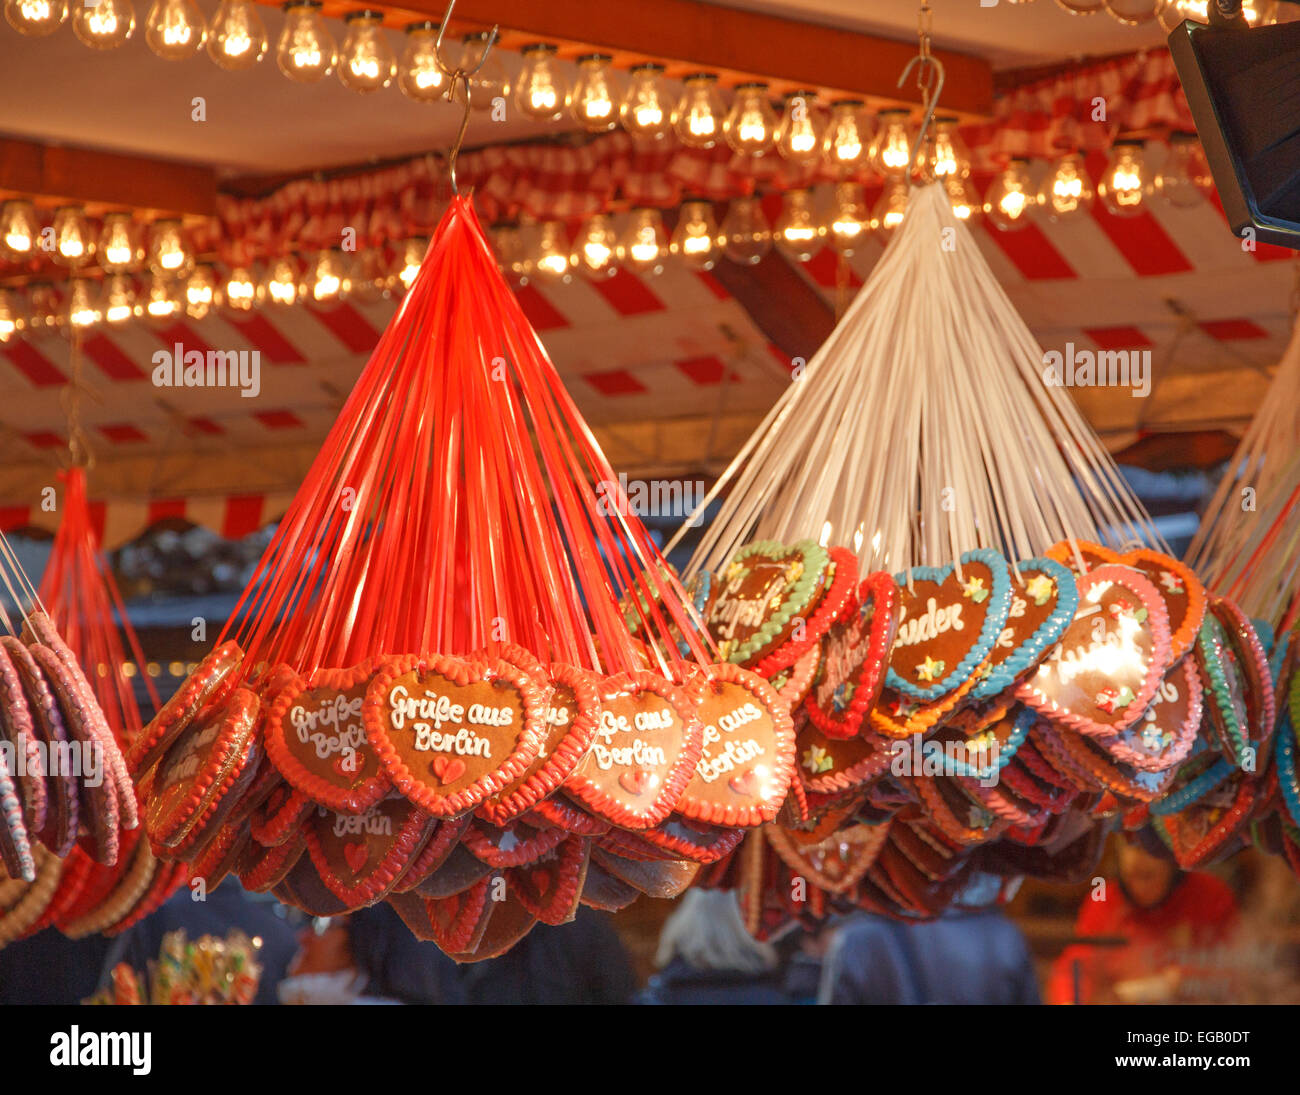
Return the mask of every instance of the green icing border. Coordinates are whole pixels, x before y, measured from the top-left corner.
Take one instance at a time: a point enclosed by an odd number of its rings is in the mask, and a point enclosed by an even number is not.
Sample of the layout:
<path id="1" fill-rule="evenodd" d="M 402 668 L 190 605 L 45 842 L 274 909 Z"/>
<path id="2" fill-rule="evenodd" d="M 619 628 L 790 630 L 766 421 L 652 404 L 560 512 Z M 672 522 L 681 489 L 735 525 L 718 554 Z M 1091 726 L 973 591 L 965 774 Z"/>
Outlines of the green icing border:
<path id="1" fill-rule="evenodd" d="M 730 653 L 727 660 L 735 664 L 742 664 L 751 659 L 780 634 L 788 623 L 807 608 L 818 582 L 830 562 L 829 552 L 814 540 L 805 539 L 788 546 L 776 541 L 758 541 L 741 548 L 720 575 L 724 581 L 727 569 L 751 556 L 761 554 L 768 555 L 776 559 L 795 553 L 802 555 L 803 573 L 797 581 L 787 589 L 785 604 L 743 643 Z"/>

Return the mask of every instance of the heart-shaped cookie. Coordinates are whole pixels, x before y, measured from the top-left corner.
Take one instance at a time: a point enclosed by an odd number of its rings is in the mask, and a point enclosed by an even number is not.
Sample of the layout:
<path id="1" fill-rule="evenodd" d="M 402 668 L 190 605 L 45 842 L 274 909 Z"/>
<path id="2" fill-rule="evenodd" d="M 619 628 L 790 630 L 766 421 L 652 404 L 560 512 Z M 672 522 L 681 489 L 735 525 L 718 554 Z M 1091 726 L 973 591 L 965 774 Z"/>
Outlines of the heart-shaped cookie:
<path id="1" fill-rule="evenodd" d="M 428 837 L 434 824 L 431 817 L 403 797 L 391 796 L 379 801 L 360 814 L 343 814 L 318 806 L 309 816 L 305 832 L 307 851 L 323 883 L 351 909 L 371 904 L 387 893 Z"/>
<path id="2" fill-rule="evenodd" d="M 726 828 L 699 822 L 692 822 L 674 813 L 658 825 L 635 834 L 638 839 L 661 850 L 666 858 L 682 859 L 705 865 L 713 864 L 730 855 L 743 838 L 746 830 L 741 828 Z M 609 833 L 603 838 L 596 838 L 609 851 Z"/>
<path id="3" fill-rule="evenodd" d="M 1271 737 L 1276 716 L 1276 702 L 1272 676 L 1265 647 L 1254 625 L 1236 603 L 1225 597 L 1212 597 L 1210 604 L 1210 611 L 1223 628 L 1234 654 L 1241 673 L 1246 712 L 1245 739 L 1257 751 Z"/>
<path id="4" fill-rule="evenodd" d="M 1116 760 L 1143 771 L 1164 772 L 1174 767 L 1190 753 L 1202 720 L 1203 708 L 1203 687 L 1193 659 L 1185 658 L 1173 666 L 1162 680 L 1154 698 L 1140 719 L 1113 739 L 1100 739 L 1099 744 Z"/>
<path id="5" fill-rule="evenodd" d="M 899 589 L 899 616 L 886 679 L 890 689 L 926 704 L 949 695 L 965 684 L 988 657 L 1006 625 L 1010 606 L 1010 573 L 1004 559 L 992 548 L 965 552 L 960 558 L 960 578 L 955 564 L 944 567 L 915 567 L 894 577 Z"/>
<path id="6" fill-rule="evenodd" d="M 803 844 L 794 840 L 779 826 L 770 826 L 765 830 L 767 838 L 778 855 L 790 870 L 830 893 L 846 893 L 854 887 L 875 861 L 888 836 L 889 824 L 872 826 L 856 825 L 843 829 L 815 844 Z"/>
<path id="7" fill-rule="evenodd" d="M 970 693 L 971 699 L 977 702 L 987 700 L 1010 688 L 1037 664 L 1049 648 L 1059 640 L 1072 620 L 1078 607 L 1079 596 L 1074 576 L 1066 566 L 1047 558 L 1035 558 L 1017 564 L 1019 579 L 1013 574 L 1010 594 L 1011 600 L 1007 620 L 992 648 L 980 679 Z"/>
<path id="8" fill-rule="evenodd" d="M 697 700 L 696 712 L 702 726 L 701 755 L 694 772 L 674 810 L 684 816 L 722 827 L 750 827 L 774 819 L 794 775 L 794 732 L 788 710 L 761 675 L 723 663 L 693 677 L 689 685 Z"/>
<path id="9" fill-rule="evenodd" d="M 1155 818 L 1154 823 L 1166 840 L 1179 866 L 1186 870 L 1195 869 L 1214 861 L 1228 851 L 1236 847 L 1242 831 L 1249 821 L 1261 782 L 1235 769 L 1215 789 L 1181 810 Z"/>
<path id="10" fill-rule="evenodd" d="M 873 739 L 862 736 L 846 739 L 829 737 L 810 721 L 805 721 L 798 733 L 796 745 L 796 767 L 799 779 L 806 791 L 821 794 L 845 792 L 864 786 L 889 770 L 896 756 L 894 749 L 884 747 Z M 907 743 L 899 742 L 899 746 L 905 748 Z"/>
<path id="11" fill-rule="evenodd" d="M 1243 665 L 1220 620 L 1214 612 L 1208 612 L 1194 647 L 1193 655 L 1204 686 L 1207 721 L 1215 734 L 1225 757 L 1233 764 L 1242 765 L 1252 748 L 1250 741 L 1250 717 L 1246 699 L 1247 685 Z"/>
<path id="12" fill-rule="evenodd" d="M 428 814 L 441 818 L 464 813 L 520 777 L 536 756 L 542 740 L 546 706 L 546 687 L 522 669 L 500 659 L 469 660 L 442 655 L 410 656 L 392 659 L 374 675 L 362 709 L 366 733 L 391 783 Z"/>
<path id="13" fill-rule="evenodd" d="M 589 839 L 577 836 L 571 836 L 531 864 L 512 868 L 506 872 L 507 885 L 530 912 L 543 923 L 555 925 L 571 921 L 576 914 L 590 860 L 591 844 Z"/>
<path id="14" fill-rule="evenodd" d="M 529 666 L 524 660 L 525 652 L 514 650 L 502 653 L 508 662 L 525 667 L 537 679 L 549 682 L 543 738 L 537 754 L 518 777 L 484 800 L 475 813 L 496 825 L 503 825 L 518 817 L 558 789 L 591 748 L 600 718 L 596 675 L 575 667 L 558 664 Z"/>
<path id="15" fill-rule="evenodd" d="M 804 629 L 824 590 L 830 555 L 813 540 L 805 540 L 788 547 L 773 541 L 760 541 L 743 547 L 720 574 L 715 574 L 706 623 L 723 659 L 737 664 L 755 665 L 790 640 L 801 623 Z"/>
<path id="16" fill-rule="evenodd" d="M 366 737 L 362 709 L 375 664 L 366 662 L 349 670 L 320 669 L 305 682 L 295 677 L 272 696 L 264 728 L 266 748 L 272 762 L 288 782 L 324 808 L 341 813 L 361 814 L 383 798 L 390 786 Z"/>
<path id="17" fill-rule="evenodd" d="M 867 712 L 876 701 L 884 681 L 897 624 L 898 589 L 891 575 L 877 571 L 864 578 L 848 608 L 831 626 L 823 640 L 821 664 L 805 704 L 810 719 L 827 737 L 848 738 L 857 734 Z"/>
<path id="18" fill-rule="evenodd" d="M 749 663 L 758 674 L 768 678 L 790 667 L 820 642 L 834 623 L 844 615 L 857 593 L 859 571 L 857 557 L 845 548 L 833 547 L 828 549 L 829 561 L 824 578 L 825 587 L 812 605 L 794 619 L 790 634 L 782 644 L 761 659 Z"/>
<path id="19" fill-rule="evenodd" d="M 1079 608 L 1064 634 L 1031 676 L 1015 687 L 1016 697 L 1062 727 L 1097 738 L 1112 738 L 1138 721 L 1155 695 L 1160 682 L 1170 665 L 1168 621 L 1164 603 L 1148 579 L 1128 566 L 1101 565 L 1078 578 Z"/>
<path id="20" fill-rule="evenodd" d="M 699 762 L 702 749 L 702 728 L 697 711 L 699 696 L 654 673 L 643 671 L 604 678 L 600 687 L 601 720 L 590 750 L 564 783 L 565 792 L 594 814 L 626 829 L 646 829 L 658 824 L 676 807 Z"/>

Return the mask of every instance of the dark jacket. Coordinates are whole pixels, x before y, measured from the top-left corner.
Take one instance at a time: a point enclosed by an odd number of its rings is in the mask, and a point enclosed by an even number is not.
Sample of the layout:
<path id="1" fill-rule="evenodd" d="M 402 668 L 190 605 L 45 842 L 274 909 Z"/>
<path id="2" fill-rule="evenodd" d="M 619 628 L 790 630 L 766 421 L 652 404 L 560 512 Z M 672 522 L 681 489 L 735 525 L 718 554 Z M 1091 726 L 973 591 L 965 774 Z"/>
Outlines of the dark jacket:
<path id="1" fill-rule="evenodd" d="M 752 974 L 726 970 L 699 970 L 677 957 L 654 976 L 639 998 L 638 1003 L 677 1005 L 787 1005 L 793 1001 L 780 989 L 781 977 L 779 972 Z"/>
<path id="2" fill-rule="evenodd" d="M 825 962 L 820 1000 L 826 1004 L 1041 1004 L 1040 991 L 1027 945 L 1018 929 L 998 911 L 963 912 L 953 910 L 931 922 L 905 923 L 866 914 L 849 919 L 833 939 Z"/>

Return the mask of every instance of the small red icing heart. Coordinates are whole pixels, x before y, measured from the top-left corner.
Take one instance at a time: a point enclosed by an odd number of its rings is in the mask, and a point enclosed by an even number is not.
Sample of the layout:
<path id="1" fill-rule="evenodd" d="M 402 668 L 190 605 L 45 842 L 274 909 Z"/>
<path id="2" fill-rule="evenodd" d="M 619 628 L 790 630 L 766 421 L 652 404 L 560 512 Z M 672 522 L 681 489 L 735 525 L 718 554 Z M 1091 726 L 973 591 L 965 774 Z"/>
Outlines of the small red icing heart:
<path id="1" fill-rule="evenodd" d="M 466 771 L 466 763 L 458 757 L 449 757 L 445 755 L 437 755 L 432 762 L 432 770 L 441 782 L 448 784 L 455 782 Z"/>
<path id="2" fill-rule="evenodd" d="M 549 890 L 551 883 L 551 876 L 549 871 L 545 869 L 536 869 L 530 873 L 530 881 L 538 893 L 544 894 Z"/>
<path id="3" fill-rule="evenodd" d="M 619 776 L 619 783 L 629 794 L 640 795 L 644 793 L 650 781 L 651 774 L 644 769 L 633 769 L 622 772 Z"/>
<path id="4" fill-rule="evenodd" d="M 741 774 L 730 778 L 728 784 L 732 791 L 740 795 L 753 796 L 757 789 L 757 778 L 752 768 Z"/>
<path id="5" fill-rule="evenodd" d="M 344 858 L 353 873 L 359 873 L 365 864 L 367 857 L 367 852 L 365 844 L 361 842 L 352 842 L 344 846 Z"/>

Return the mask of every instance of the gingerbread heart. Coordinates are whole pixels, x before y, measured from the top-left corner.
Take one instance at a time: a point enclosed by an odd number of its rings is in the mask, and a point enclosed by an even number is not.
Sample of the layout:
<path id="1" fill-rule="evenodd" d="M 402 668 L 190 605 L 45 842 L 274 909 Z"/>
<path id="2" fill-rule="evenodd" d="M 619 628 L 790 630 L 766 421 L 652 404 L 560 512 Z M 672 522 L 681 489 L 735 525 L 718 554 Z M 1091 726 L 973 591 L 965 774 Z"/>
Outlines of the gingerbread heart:
<path id="1" fill-rule="evenodd" d="M 726 828 L 699 822 L 693 823 L 674 813 L 658 825 L 634 835 L 642 841 L 662 850 L 665 856 L 703 864 L 714 864 L 729 855 L 743 839 L 746 830 L 741 828 Z M 598 842 L 608 849 L 609 834 L 602 838 L 597 838 Z"/>
<path id="2" fill-rule="evenodd" d="M 823 656 L 805 705 L 811 720 L 827 737 L 850 738 L 859 732 L 866 713 L 876 701 L 883 685 L 897 625 L 898 589 L 891 576 L 881 571 L 866 576 L 846 612 L 832 624 L 823 641 Z"/>
<path id="3" fill-rule="evenodd" d="M 272 762 L 285 779 L 317 804 L 335 812 L 361 814 L 383 798 L 391 785 L 366 737 L 362 709 L 374 666 L 368 661 L 349 670 L 318 669 L 306 683 L 295 677 L 271 697 L 265 728 L 266 748 Z"/>
<path id="4" fill-rule="evenodd" d="M 697 714 L 702 726 L 700 759 L 675 808 L 683 816 L 725 827 L 750 827 L 774 819 L 794 775 L 794 732 L 788 710 L 761 676 L 728 664 L 710 666 L 706 674 L 698 674 L 689 684 L 697 699 Z"/>
<path id="5" fill-rule="evenodd" d="M 794 619 L 790 635 L 775 649 L 760 659 L 749 663 L 760 676 L 769 677 L 790 667 L 821 641 L 834 623 L 844 615 L 857 593 L 859 571 L 857 557 L 845 548 L 832 547 L 828 550 L 829 560 L 824 577 L 824 588 L 812 604 Z"/>
<path id="6" fill-rule="evenodd" d="M 1049 648 L 1059 640 L 1072 620 L 1078 607 L 1079 596 L 1074 576 L 1066 566 L 1047 558 L 1034 558 L 1018 564 L 1019 579 L 1013 578 L 1010 591 L 1011 601 L 1006 623 L 994 644 L 980 680 L 969 694 L 975 702 L 987 700 L 1011 687 L 1035 666 Z"/>
<path id="7" fill-rule="evenodd" d="M 1265 647 L 1253 623 L 1232 600 L 1222 597 L 1212 597 L 1210 611 L 1222 626 L 1233 651 L 1242 676 L 1243 692 L 1246 711 L 1245 738 L 1254 749 L 1258 750 L 1271 737 L 1276 716 L 1276 702 L 1272 676 Z"/>
<path id="8" fill-rule="evenodd" d="M 1100 740 L 1099 744 L 1116 760 L 1143 771 L 1162 772 L 1174 767 L 1190 753 L 1202 720 L 1203 708 L 1203 687 L 1193 659 L 1187 658 L 1174 665 L 1162 680 L 1154 698 L 1139 720 L 1114 738 Z"/>
<path id="9" fill-rule="evenodd" d="M 571 835 L 532 864 L 512 868 L 506 872 L 507 885 L 530 912 L 543 923 L 557 925 L 572 920 L 576 914 L 589 864 L 591 848 L 590 839 Z"/>
<path id="10" fill-rule="evenodd" d="M 890 689 L 923 703 L 939 700 L 963 686 L 990 655 L 1007 622 L 1010 605 L 1010 574 L 1005 560 L 992 548 L 966 552 L 959 558 L 962 575 L 959 579 L 956 564 L 943 567 L 916 567 L 894 576 L 899 588 L 899 619 L 886 680 Z"/>
<path id="11" fill-rule="evenodd" d="M 716 574 L 706 624 L 724 659 L 737 664 L 756 664 L 794 637 L 798 643 L 804 636 L 794 636 L 802 623 L 804 629 L 824 590 L 830 555 L 813 540 L 803 540 L 789 547 L 773 541 L 761 541 L 743 547 L 720 575 Z"/>
<path id="12" fill-rule="evenodd" d="M 805 877 L 816 886 L 831 893 L 846 893 L 854 887 L 875 861 L 888 836 L 889 824 L 875 826 L 855 825 L 838 831 L 817 844 L 802 844 L 795 841 L 779 826 L 771 826 L 766 831 L 767 838 L 780 858 L 796 875 Z"/>
<path id="13" fill-rule="evenodd" d="M 307 850 L 322 882 L 351 909 L 371 904 L 388 892 L 428 837 L 434 824 L 430 816 L 403 797 L 393 796 L 381 800 L 359 814 L 343 814 L 318 806 L 309 817 L 305 833 Z"/>
<path id="14" fill-rule="evenodd" d="M 1215 613 L 1211 612 L 1206 615 L 1194 649 L 1194 659 L 1205 689 L 1206 713 L 1226 758 L 1233 764 L 1241 765 L 1253 749 L 1250 742 L 1250 716 L 1246 700 L 1247 685 L 1242 663 L 1228 637 L 1228 633 Z"/>
<path id="15" fill-rule="evenodd" d="M 806 791 L 823 794 L 846 792 L 863 786 L 889 770 L 895 756 L 894 751 L 867 737 L 859 736 L 851 739 L 831 738 L 810 722 L 805 722 L 799 731 L 797 741 L 797 769 L 800 781 Z"/>
<path id="16" fill-rule="evenodd" d="M 1146 577 L 1129 567 L 1104 564 L 1078 577 L 1079 607 L 1065 634 L 1039 665 L 1035 673 L 1015 687 L 1016 697 L 1062 727 L 1099 738 L 1112 738 L 1138 721 L 1154 696 L 1170 663 L 1168 620 L 1162 599 Z"/>
<path id="17" fill-rule="evenodd" d="M 701 758 L 703 729 L 697 711 L 698 695 L 648 671 L 603 678 L 600 688 L 601 718 L 591 749 L 564 783 L 565 792 L 598 816 L 628 829 L 646 829 L 658 824 L 676 807 Z"/>
<path id="18" fill-rule="evenodd" d="M 442 655 L 409 656 L 389 660 L 373 677 L 362 708 L 365 730 L 390 781 L 409 799 L 435 818 L 462 814 L 522 776 L 541 746 L 546 708 L 546 686 L 521 669 L 501 659 L 470 660 Z"/>

